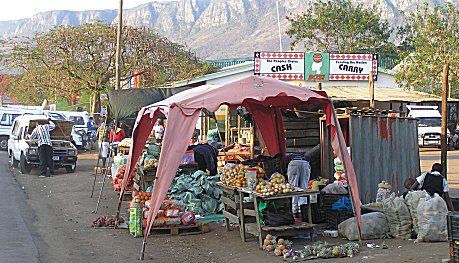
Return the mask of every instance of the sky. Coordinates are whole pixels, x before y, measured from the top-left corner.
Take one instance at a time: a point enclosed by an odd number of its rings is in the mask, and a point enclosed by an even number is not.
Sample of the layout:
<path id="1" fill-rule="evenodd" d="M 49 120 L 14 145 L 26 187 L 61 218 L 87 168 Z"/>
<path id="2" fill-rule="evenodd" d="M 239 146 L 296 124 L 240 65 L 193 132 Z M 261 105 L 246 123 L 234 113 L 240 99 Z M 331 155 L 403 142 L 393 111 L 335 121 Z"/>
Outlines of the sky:
<path id="1" fill-rule="evenodd" d="M 77 11 L 92 10 L 113 9 L 117 9 L 118 7 L 119 0 L 2 0 L 0 11 L 0 21 L 15 20 L 17 19 L 28 18 L 37 13 L 42 12 L 56 10 L 64 10 Z M 156 1 L 154 0 L 123 0 L 123 8 L 126 9 L 131 8 L 146 3 Z"/>

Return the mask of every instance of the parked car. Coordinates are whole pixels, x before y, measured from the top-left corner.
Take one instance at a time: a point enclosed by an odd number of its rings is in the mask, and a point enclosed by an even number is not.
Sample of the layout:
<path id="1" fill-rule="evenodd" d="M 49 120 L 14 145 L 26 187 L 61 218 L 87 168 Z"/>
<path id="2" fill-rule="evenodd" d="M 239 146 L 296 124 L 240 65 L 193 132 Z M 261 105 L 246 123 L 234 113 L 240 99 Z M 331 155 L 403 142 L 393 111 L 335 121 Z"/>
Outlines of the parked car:
<path id="1" fill-rule="evenodd" d="M 33 167 L 39 167 L 38 148 L 38 141 L 28 139 L 28 137 L 37 123 L 45 123 L 48 119 L 48 117 L 44 115 L 23 115 L 15 118 L 8 142 L 8 155 L 10 159 L 10 165 L 14 167 L 19 167 L 22 174 L 29 174 Z M 74 172 L 76 168 L 77 158 L 78 153 L 76 148 L 70 141 L 73 124 L 71 122 L 66 120 L 58 120 L 54 119 L 53 121 L 57 127 L 50 132 L 51 140 L 54 152 L 53 157 L 55 168 L 65 168 L 68 173 Z"/>
<path id="2" fill-rule="evenodd" d="M 89 113 L 85 111 L 81 112 L 71 111 L 55 111 L 57 112 L 64 115 L 71 121 L 72 121 L 76 131 L 83 130 L 86 132 L 87 132 L 87 123 L 89 119 Z"/>
<path id="3" fill-rule="evenodd" d="M 26 109 L 7 107 L 0 107 L 0 150 L 5 151 L 7 150 L 8 144 L 8 140 L 10 136 L 10 133 L 12 125 L 15 119 L 16 118 L 24 114 L 40 114 L 41 112 L 40 110 Z"/>
<path id="4" fill-rule="evenodd" d="M 405 106 L 409 109 L 408 117 L 418 118 L 418 141 L 420 147 L 441 147 L 441 130 L 442 116 L 438 110 L 438 106 L 420 106 L 409 105 Z M 449 144 L 451 133 L 447 128 L 447 139 Z"/>

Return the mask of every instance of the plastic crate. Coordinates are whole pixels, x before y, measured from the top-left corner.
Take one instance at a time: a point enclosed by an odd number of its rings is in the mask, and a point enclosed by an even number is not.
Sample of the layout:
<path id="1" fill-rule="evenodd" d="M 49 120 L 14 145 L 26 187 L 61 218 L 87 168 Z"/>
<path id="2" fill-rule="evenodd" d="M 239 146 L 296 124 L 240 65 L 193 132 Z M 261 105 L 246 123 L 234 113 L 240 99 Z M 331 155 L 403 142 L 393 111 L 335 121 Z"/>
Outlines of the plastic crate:
<path id="1" fill-rule="evenodd" d="M 315 224 L 317 224 L 325 222 L 325 211 L 321 210 L 318 203 L 315 203 L 311 204 L 311 210 L 312 222 Z M 303 205 L 300 207 L 301 213 L 301 217 L 303 222 L 309 222 L 308 213 L 308 205 Z"/>
<path id="2" fill-rule="evenodd" d="M 339 211 L 331 210 L 331 209 L 326 211 L 325 221 L 329 227 L 334 229 L 338 229 L 338 225 L 342 222 L 352 217 L 347 211 Z"/>
<path id="3" fill-rule="evenodd" d="M 459 212 L 449 212 L 447 216 L 447 222 L 448 236 L 448 240 L 450 241 L 455 240 L 459 240 Z"/>
<path id="4" fill-rule="evenodd" d="M 451 263 L 459 263 L 459 240 L 454 240 L 456 241 L 449 241 L 450 253 L 450 259 Z"/>

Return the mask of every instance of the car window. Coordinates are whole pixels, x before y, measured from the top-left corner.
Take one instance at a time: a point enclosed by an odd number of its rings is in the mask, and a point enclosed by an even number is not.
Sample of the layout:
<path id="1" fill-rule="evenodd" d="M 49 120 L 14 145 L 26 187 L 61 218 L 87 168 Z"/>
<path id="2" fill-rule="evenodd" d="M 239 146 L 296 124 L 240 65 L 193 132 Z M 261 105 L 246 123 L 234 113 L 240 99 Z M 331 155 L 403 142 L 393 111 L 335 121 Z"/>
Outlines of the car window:
<path id="1" fill-rule="evenodd" d="M 48 112 L 47 116 L 48 114 L 48 118 L 49 117 L 55 120 L 67 120 L 65 116 L 59 113 L 52 112 Z"/>
<path id="2" fill-rule="evenodd" d="M 83 117 L 77 116 L 70 116 L 70 119 L 73 123 L 73 125 L 85 125 L 85 123 Z"/>
<path id="3" fill-rule="evenodd" d="M 17 136 L 18 135 L 19 127 L 19 122 L 15 122 L 14 125 L 13 129 L 12 134 Z"/>
<path id="4" fill-rule="evenodd" d="M 18 136 L 17 134 L 18 138 L 18 139 L 22 139 L 23 138 L 22 134 L 23 130 L 23 127 L 21 127 L 18 132 Z"/>
<path id="5" fill-rule="evenodd" d="M 0 125 L 3 126 L 11 126 L 14 121 L 15 118 L 21 115 L 22 114 L 14 113 L 3 113 L 3 114 L 0 120 Z"/>

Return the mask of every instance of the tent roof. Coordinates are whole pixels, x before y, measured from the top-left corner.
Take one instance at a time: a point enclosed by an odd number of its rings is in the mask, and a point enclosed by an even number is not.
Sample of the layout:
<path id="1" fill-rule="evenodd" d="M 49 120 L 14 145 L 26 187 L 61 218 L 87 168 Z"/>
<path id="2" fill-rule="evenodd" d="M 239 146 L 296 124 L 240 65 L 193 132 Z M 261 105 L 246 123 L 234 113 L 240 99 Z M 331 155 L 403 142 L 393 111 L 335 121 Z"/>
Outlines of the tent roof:
<path id="1" fill-rule="evenodd" d="M 137 112 L 143 107 L 148 105 L 165 99 L 184 90 L 189 89 L 184 87 L 185 88 L 155 88 L 133 89 L 110 90 L 108 95 L 110 108 L 114 116 L 115 120 L 120 121 L 130 117 L 134 117 Z"/>
<path id="2" fill-rule="evenodd" d="M 147 112 L 151 113 L 159 109 L 164 113 L 171 107 L 179 107 L 185 115 L 191 115 L 197 110 L 204 108 L 210 111 L 215 111 L 223 104 L 229 105 L 234 107 L 242 105 L 249 102 L 266 106 L 290 107 L 307 102 L 328 100 L 327 94 L 323 91 L 315 90 L 294 85 L 278 80 L 266 77 L 251 76 L 223 85 L 205 85 L 186 90 L 160 102 L 157 102 L 146 107 Z"/>

